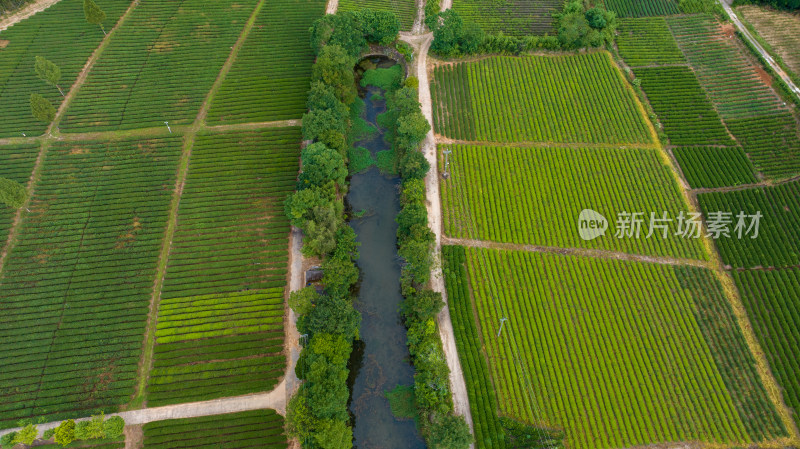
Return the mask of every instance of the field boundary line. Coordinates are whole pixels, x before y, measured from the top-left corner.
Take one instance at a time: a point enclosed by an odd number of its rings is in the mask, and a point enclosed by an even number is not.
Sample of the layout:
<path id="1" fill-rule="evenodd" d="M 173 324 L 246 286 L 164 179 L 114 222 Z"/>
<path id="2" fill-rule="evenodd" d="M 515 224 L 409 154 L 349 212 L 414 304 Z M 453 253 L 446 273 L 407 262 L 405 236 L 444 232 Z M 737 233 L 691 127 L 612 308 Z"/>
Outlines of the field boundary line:
<path id="1" fill-rule="evenodd" d="M 239 51 L 253 26 L 258 15 L 266 0 L 259 0 L 243 28 L 226 61 L 223 65 L 214 83 L 205 98 L 192 125 L 187 129 L 184 135 L 184 143 L 179 164 L 168 218 L 157 266 L 143 343 L 142 352 L 138 368 L 135 394 L 126 406 L 133 409 L 142 407 L 145 403 L 145 394 L 153 361 L 156 329 L 163 284 L 165 279 L 168 262 L 171 254 L 172 242 L 178 223 L 179 209 L 183 191 L 187 180 L 192 150 L 198 131 L 204 128 L 204 121 L 212 99 L 234 62 Z"/>
<path id="2" fill-rule="evenodd" d="M 206 125 L 201 128 L 204 130 L 222 132 L 228 131 L 251 130 L 274 128 L 297 127 L 302 126 L 302 119 L 291 119 L 289 120 L 262 122 L 252 122 L 236 124 L 218 125 Z"/>
<path id="3" fill-rule="evenodd" d="M 480 248 L 553 254 L 612 260 L 626 261 L 675 266 L 689 266 L 701 268 L 714 268 L 709 261 L 662 256 L 652 256 L 633 254 L 615 251 L 572 247 L 568 248 L 527 244 L 506 243 L 481 240 L 454 238 L 442 236 L 442 245 L 455 245 L 473 248 Z"/>
<path id="4" fill-rule="evenodd" d="M 57 140 L 53 133 L 53 129 L 56 129 L 69 104 L 85 81 L 89 72 L 109 42 L 111 37 L 132 12 L 140 0 L 133 0 L 125 12 L 104 38 L 89 58 L 64 98 L 54 118 L 42 136 L 33 137 L 28 140 L 9 139 L 10 142 L 23 142 L 38 141 L 41 145 L 26 189 L 29 196 L 25 202 L 16 212 L 6 241 L 0 254 L 0 280 L 2 280 L 4 264 L 15 243 L 22 220 L 23 210 L 28 211 L 28 207 L 35 193 L 36 184 L 40 176 L 44 160 L 51 141 Z"/>
<path id="5" fill-rule="evenodd" d="M 776 181 L 768 180 L 762 181 L 757 183 L 743 184 L 735 186 L 712 188 L 698 188 L 690 189 L 690 193 L 695 196 L 700 194 L 711 193 L 726 193 L 762 188 L 775 187 L 795 182 L 800 181 L 800 175 Z"/>
<path id="6" fill-rule="evenodd" d="M 438 145 L 455 145 L 472 146 L 495 147 L 522 148 L 556 148 L 579 149 L 612 149 L 617 150 L 640 149 L 650 149 L 654 150 L 658 149 L 658 145 L 653 143 L 647 144 L 620 143 L 616 144 L 604 143 L 566 143 L 542 141 L 491 142 L 492 141 L 471 141 L 448 138 L 442 135 L 436 134 L 435 138 Z"/>

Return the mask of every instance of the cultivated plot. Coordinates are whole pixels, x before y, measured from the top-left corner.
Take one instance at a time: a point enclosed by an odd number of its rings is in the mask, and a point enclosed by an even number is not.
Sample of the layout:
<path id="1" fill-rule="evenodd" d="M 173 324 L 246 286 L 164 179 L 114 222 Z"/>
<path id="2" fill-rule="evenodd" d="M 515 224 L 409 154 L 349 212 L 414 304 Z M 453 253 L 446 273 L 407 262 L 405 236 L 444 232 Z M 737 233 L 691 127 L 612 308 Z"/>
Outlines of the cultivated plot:
<path id="1" fill-rule="evenodd" d="M 622 145 L 627 144 L 652 144 L 654 138 L 643 116 L 631 87 L 627 83 L 607 52 L 600 51 L 580 55 L 558 56 L 492 57 L 478 61 L 436 67 L 432 88 L 435 112 L 435 128 L 439 134 L 455 139 L 488 142 L 520 142 L 524 141 Z"/>
<path id="2" fill-rule="evenodd" d="M 300 118 L 305 111 L 314 54 L 310 46 L 310 28 L 314 21 L 324 14 L 326 5 L 324 0 L 275 0 L 266 2 L 259 13 L 258 17 L 232 67 L 213 99 L 207 118 L 207 123 L 216 124 L 277 121 Z"/>
<path id="3" fill-rule="evenodd" d="M 766 395 L 720 285 L 708 270 L 557 255 L 477 249 L 446 249 L 448 285 L 457 336 L 466 352 L 460 355 L 469 372 L 479 373 L 485 365 L 489 373 L 467 381 L 474 395 L 494 387 L 500 414 L 532 424 L 565 430 L 567 447 L 610 448 L 641 446 L 660 442 L 699 441 L 729 445 L 743 445 L 786 434 Z M 484 435 L 491 435 L 494 410 L 485 408 L 491 401 L 471 403 L 476 424 Z M 479 439 L 478 447 L 503 447 Z M 501 318 L 508 318 L 500 333 Z"/>
<path id="4" fill-rule="evenodd" d="M 21 184 L 27 186 L 40 148 L 39 144 L 28 144 L 9 146 L 0 146 L 0 178 L 5 178 Z M 0 203 L 0 245 L 5 245 L 16 213 L 16 210 L 10 208 Z"/>
<path id="5" fill-rule="evenodd" d="M 502 33 L 506 35 L 520 37 L 533 34 L 537 35 L 554 34 L 554 20 L 552 15 L 562 9 L 563 2 L 556 0 L 454 0 L 452 7 L 467 21 L 478 24 L 485 31 L 492 34 Z"/>
<path id="6" fill-rule="evenodd" d="M 769 45 L 774 52 L 786 65 L 796 77 L 800 76 L 800 15 L 765 7 L 752 5 L 744 5 L 736 9 L 741 16 L 754 27 L 757 32 Z"/>
<path id="7" fill-rule="evenodd" d="M 633 67 L 638 66 L 673 64 L 681 64 L 686 63 L 683 54 L 677 45 L 664 18 L 659 16 L 650 18 L 630 19 L 622 19 L 619 23 L 619 34 L 616 40 L 620 54 L 628 65 Z"/>
<path id="8" fill-rule="evenodd" d="M 172 449 L 178 447 L 196 449 L 229 448 L 245 449 L 249 448 L 270 449 L 280 449 L 288 447 L 287 437 L 284 433 L 284 419 L 273 410 L 260 410 L 256 411 L 187 419 L 179 419 L 149 423 L 144 426 L 144 449 Z"/>
<path id="9" fill-rule="evenodd" d="M 256 0 L 225 0 L 210 2 L 199 0 L 141 0 L 124 25 L 118 29 L 61 122 L 63 132 L 82 132 L 164 126 L 164 120 L 174 124 L 187 124 L 192 122 L 256 4 Z"/>
<path id="10" fill-rule="evenodd" d="M 289 224 L 283 212 L 283 203 L 288 194 L 294 190 L 298 167 L 300 131 L 297 127 L 198 136 L 193 148 L 186 185 L 183 192 L 163 288 L 156 335 L 155 360 L 148 389 L 149 405 L 184 402 L 270 390 L 283 373 L 286 362 L 282 353 L 283 331 L 283 293 L 287 275 Z"/>
<path id="11" fill-rule="evenodd" d="M 61 70 L 59 86 L 66 94 L 69 90 L 94 50 L 99 46 L 105 36 L 99 26 L 90 24 L 86 21 L 81 0 L 64 0 L 0 33 L 0 63 L 0 137 L 10 137 L 33 136 L 42 134 L 48 125 L 32 117 L 29 101 L 33 92 L 46 97 L 57 109 L 63 98 L 57 87 L 48 84 L 38 78 L 34 70 L 35 56 L 41 56 L 56 64 Z M 111 29 L 126 8 L 131 4 L 130 0 L 104 0 L 101 5 L 107 16 L 104 25 L 107 30 Z"/>
<path id="12" fill-rule="evenodd" d="M 377 11 L 386 11 L 394 13 L 400 21 L 402 30 L 411 30 L 417 15 L 417 8 L 415 0 L 339 0 L 338 11 L 359 11 L 363 9 L 371 9 Z"/>
<path id="13" fill-rule="evenodd" d="M 660 218 L 665 211 L 674 219 L 688 208 L 668 167 L 654 149 L 602 149 L 485 147 L 481 146 L 456 145 L 448 146 L 453 152 L 449 157 L 451 177 L 441 184 L 445 232 L 449 237 L 474 238 L 499 242 L 564 247 L 602 249 L 657 256 L 673 256 L 702 259 L 706 257 L 698 240 L 671 235 L 677 230 L 673 225 L 666 239 L 659 229 L 648 239 L 650 212 Z M 605 235 L 587 242 L 581 238 L 578 227 L 579 217 L 583 209 L 593 209 L 608 218 L 608 229 Z M 615 223 L 620 212 L 641 213 L 644 220 L 638 237 L 625 235 L 617 239 L 617 231 L 631 231 Z"/>
<path id="14" fill-rule="evenodd" d="M 733 186 L 758 182 L 754 174 L 754 168 L 744 152 L 740 147 L 675 147 L 672 151 L 681 168 L 684 176 L 692 188 L 715 188 L 729 186 Z"/>
<path id="15" fill-rule="evenodd" d="M 0 358 L 5 362 L 0 378 L 0 427 L 12 427 L 19 419 L 36 417 L 49 421 L 66 417 L 85 416 L 102 410 L 111 411 L 130 400 L 133 391 L 149 304 L 152 295 L 157 261 L 167 219 L 181 145 L 180 137 L 92 142 L 53 143 L 49 149 L 34 196 L 22 222 L 17 241 L 8 257 L 0 284 L 0 301 L 4 306 L 0 318 Z"/>
<path id="16" fill-rule="evenodd" d="M 605 7 L 609 10 L 616 12 L 618 17 L 628 18 L 629 17 L 640 17 L 659 16 L 679 14 L 680 12 L 676 1 L 672 0 L 603 0 Z"/>

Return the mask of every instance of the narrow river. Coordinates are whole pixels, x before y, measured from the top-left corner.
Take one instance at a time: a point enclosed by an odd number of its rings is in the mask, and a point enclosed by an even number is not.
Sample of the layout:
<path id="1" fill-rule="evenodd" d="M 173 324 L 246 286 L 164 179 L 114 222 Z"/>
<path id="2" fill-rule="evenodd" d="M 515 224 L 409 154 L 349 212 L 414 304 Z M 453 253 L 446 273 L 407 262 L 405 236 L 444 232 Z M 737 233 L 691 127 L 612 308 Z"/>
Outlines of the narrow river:
<path id="1" fill-rule="evenodd" d="M 383 176 L 375 166 L 352 177 L 347 198 L 354 212 L 366 211 L 362 218 L 355 218 L 350 222 L 361 244 L 358 264 L 361 270 L 362 278 L 359 295 L 354 307 L 362 314 L 361 335 L 363 353 L 359 366 L 354 367 L 355 381 L 350 409 L 354 417 L 354 446 L 360 449 L 388 449 L 425 448 L 424 444 L 412 420 L 398 420 L 392 414 L 384 392 L 398 385 L 413 385 L 414 368 L 409 364 L 409 354 L 406 344 L 406 330 L 400 319 L 399 308 L 402 298 L 400 291 L 400 267 L 396 244 L 397 225 L 395 218 L 400 209 L 398 194 L 399 178 Z M 384 93 L 379 89 L 370 87 L 363 98 L 366 104 L 364 119 L 377 127 L 376 116 L 385 110 L 385 99 L 373 100 L 373 93 Z M 370 150 L 374 157 L 378 151 L 389 149 L 389 145 L 383 140 L 383 129 L 357 144 Z"/>

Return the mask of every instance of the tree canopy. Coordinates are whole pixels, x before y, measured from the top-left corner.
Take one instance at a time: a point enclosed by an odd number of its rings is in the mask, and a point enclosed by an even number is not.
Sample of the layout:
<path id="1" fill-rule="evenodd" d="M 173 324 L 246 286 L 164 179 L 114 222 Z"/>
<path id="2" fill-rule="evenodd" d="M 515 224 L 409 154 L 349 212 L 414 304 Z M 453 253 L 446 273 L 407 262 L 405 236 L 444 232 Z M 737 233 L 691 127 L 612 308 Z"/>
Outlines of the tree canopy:
<path id="1" fill-rule="evenodd" d="M 40 79 L 57 88 L 63 97 L 64 95 L 64 91 L 60 88 L 59 83 L 61 76 L 61 70 L 56 64 L 40 56 L 35 56 L 35 72 Z"/>
<path id="2" fill-rule="evenodd" d="M 99 25 L 102 31 L 106 34 L 104 29 L 103 22 L 106 18 L 106 13 L 92 0 L 84 0 L 83 6 L 86 19 L 90 24 Z"/>
<path id="3" fill-rule="evenodd" d="M 51 123 L 54 119 L 57 113 L 56 109 L 51 102 L 39 94 L 33 92 L 30 97 L 30 104 L 32 113 L 34 117 L 46 123 Z"/>

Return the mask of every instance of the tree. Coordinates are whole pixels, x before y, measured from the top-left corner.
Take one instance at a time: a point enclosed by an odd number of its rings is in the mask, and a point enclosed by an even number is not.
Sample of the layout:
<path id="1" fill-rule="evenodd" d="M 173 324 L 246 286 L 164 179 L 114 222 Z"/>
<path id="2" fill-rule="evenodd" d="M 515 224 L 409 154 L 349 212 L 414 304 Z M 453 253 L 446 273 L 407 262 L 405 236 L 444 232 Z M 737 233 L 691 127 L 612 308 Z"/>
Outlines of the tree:
<path id="1" fill-rule="evenodd" d="M 13 440 L 13 444 L 18 444 L 31 445 L 38 436 L 39 432 L 36 426 L 32 424 L 28 424 L 16 433 L 16 435 Z"/>
<path id="2" fill-rule="evenodd" d="M 315 207 L 310 210 L 309 218 L 301 228 L 305 232 L 305 237 L 302 252 L 307 256 L 324 256 L 334 250 L 336 245 L 335 235 L 342 222 L 341 211 L 341 203 L 337 202 L 333 202 L 324 205 Z"/>
<path id="3" fill-rule="evenodd" d="M 15 181 L 4 178 L 0 178 L 0 202 L 13 209 L 18 209 L 24 204 L 28 197 L 28 193 L 24 186 Z"/>
<path id="4" fill-rule="evenodd" d="M 369 9 L 365 9 L 355 13 L 364 36 L 368 42 L 373 42 L 385 46 L 389 45 L 396 40 L 399 34 L 400 27 L 400 23 L 395 14 L 387 11 L 377 11 Z"/>
<path id="5" fill-rule="evenodd" d="M 359 312 L 355 310 L 347 299 L 332 298 L 326 295 L 320 296 L 314 309 L 306 316 L 299 318 L 297 325 L 300 332 L 313 336 L 320 333 L 338 334 L 350 339 L 357 338 L 361 319 Z"/>
<path id="6" fill-rule="evenodd" d="M 60 88 L 59 83 L 61 76 L 60 68 L 52 62 L 40 56 L 35 56 L 35 72 L 40 79 L 57 88 L 63 97 L 65 95 L 62 89 Z"/>
<path id="7" fill-rule="evenodd" d="M 419 110 L 410 114 L 400 116 L 397 121 L 397 129 L 395 139 L 395 143 L 403 150 L 414 149 L 420 144 L 430 130 L 430 125 L 424 115 Z"/>
<path id="8" fill-rule="evenodd" d="M 302 117 L 302 130 L 303 138 L 307 140 L 317 140 L 327 133 L 333 131 L 343 135 L 347 132 L 349 109 L 343 104 L 337 101 L 338 107 L 327 109 L 312 109 Z"/>
<path id="9" fill-rule="evenodd" d="M 319 296 L 316 290 L 313 286 L 309 286 L 290 294 L 289 303 L 290 308 L 299 316 L 304 316 L 311 312 L 314 306 L 313 304 Z"/>
<path id="10" fill-rule="evenodd" d="M 430 169 L 430 165 L 423 155 L 421 151 L 414 150 L 410 150 L 400 159 L 400 172 L 404 179 L 424 179 Z"/>
<path id="11" fill-rule="evenodd" d="M 32 93 L 30 99 L 30 104 L 32 113 L 34 117 L 46 123 L 50 123 L 54 120 L 57 111 L 50 101 L 38 94 Z"/>
<path id="12" fill-rule="evenodd" d="M 464 21 L 454 9 L 449 9 L 438 14 L 435 23 L 437 24 L 432 31 L 434 38 L 430 49 L 437 53 L 449 56 L 458 55 L 460 51 L 459 46 L 459 41 L 463 33 Z"/>
<path id="13" fill-rule="evenodd" d="M 320 420 L 314 436 L 315 440 L 321 449 L 349 449 L 353 447 L 353 434 L 352 429 L 345 421 L 332 419 Z"/>
<path id="14" fill-rule="evenodd" d="M 430 429 L 428 441 L 431 449 L 463 449 L 468 447 L 473 441 L 468 425 L 462 416 L 447 415 L 432 424 Z"/>
<path id="15" fill-rule="evenodd" d="M 312 81 L 320 81 L 334 88 L 337 98 L 346 105 L 351 104 L 355 99 L 357 94 L 355 85 L 353 68 L 355 64 L 355 59 L 351 56 L 341 47 L 337 45 L 326 45 L 321 51 L 312 70 Z"/>
<path id="16" fill-rule="evenodd" d="M 118 438 L 122 435 L 124 430 L 125 422 L 123 418 L 119 416 L 113 416 L 107 420 L 103 423 L 103 427 L 105 438 L 112 439 Z"/>
<path id="17" fill-rule="evenodd" d="M 5 434 L 1 437 L 0 438 L 0 447 L 6 448 L 12 445 L 17 433 L 15 432 L 11 432 L 6 434 Z"/>
<path id="18" fill-rule="evenodd" d="M 66 446 L 75 440 L 75 434 L 76 426 L 75 421 L 70 419 L 65 421 L 61 422 L 59 426 L 56 428 L 54 438 L 56 443 L 62 446 Z"/>
<path id="19" fill-rule="evenodd" d="M 106 15 L 104 11 L 92 0 L 84 0 L 83 6 L 86 19 L 90 24 L 99 25 L 104 34 L 107 34 L 104 29 L 103 21 L 106 19 Z"/>
<path id="20" fill-rule="evenodd" d="M 317 55 L 327 46 L 337 46 L 344 50 L 350 57 L 355 58 L 367 47 L 367 43 L 363 33 L 359 28 L 358 20 L 355 13 L 351 12 L 342 12 L 337 14 L 324 16 L 316 21 L 311 28 L 311 45 Z"/>
<path id="21" fill-rule="evenodd" d="M 330 181 L 334 181 L 339 187 L 344 187 L 346 178 L 348 174 L 344 159 L 340 153 L 327 147 L 327 146 L 321 143 L 313 143 L 301 151 L 302 171 L 299 177 L 299 185 L 300 189 L 315 186 L 321 186 Z"/>

